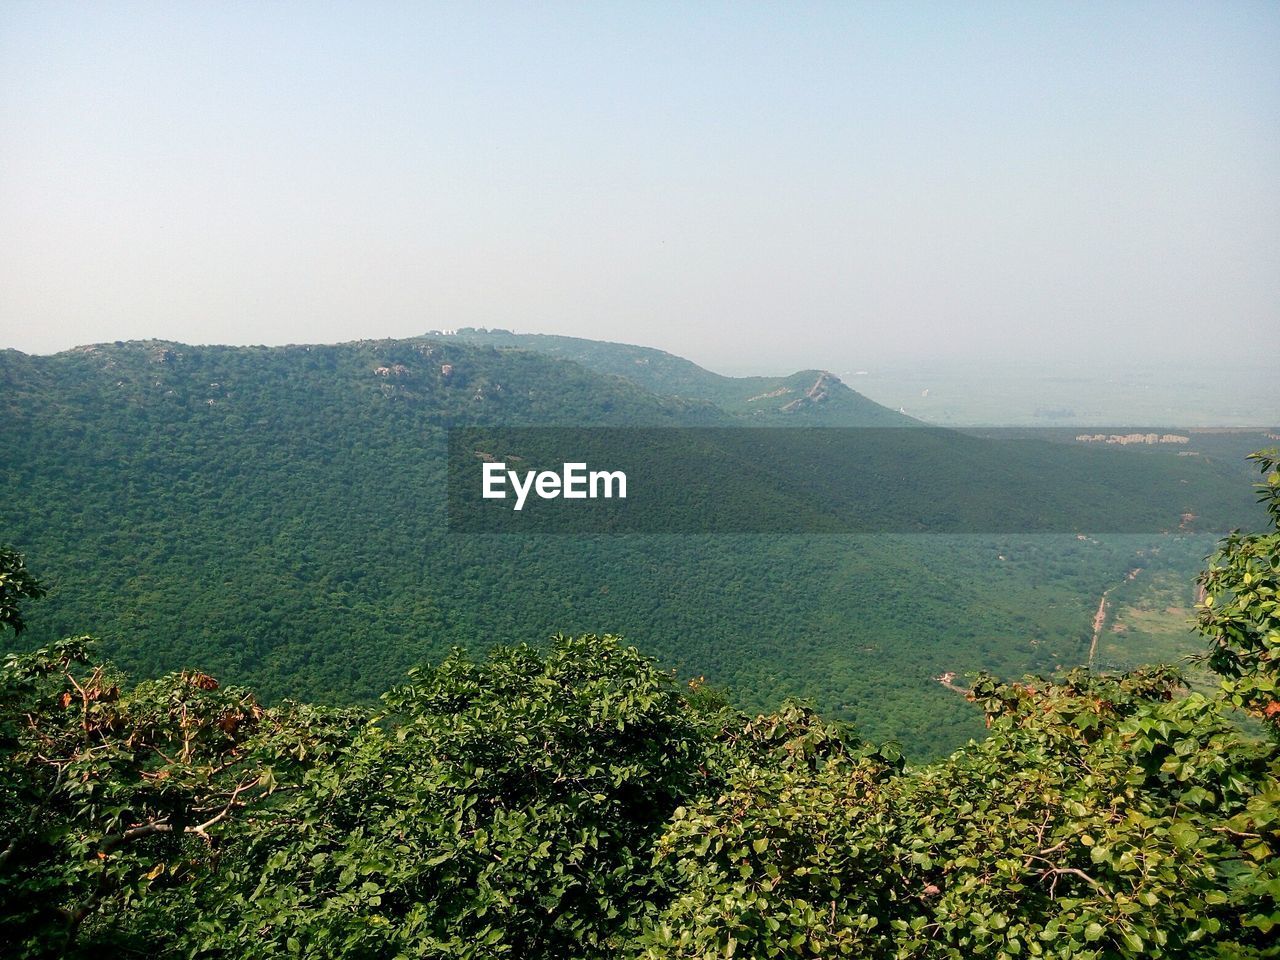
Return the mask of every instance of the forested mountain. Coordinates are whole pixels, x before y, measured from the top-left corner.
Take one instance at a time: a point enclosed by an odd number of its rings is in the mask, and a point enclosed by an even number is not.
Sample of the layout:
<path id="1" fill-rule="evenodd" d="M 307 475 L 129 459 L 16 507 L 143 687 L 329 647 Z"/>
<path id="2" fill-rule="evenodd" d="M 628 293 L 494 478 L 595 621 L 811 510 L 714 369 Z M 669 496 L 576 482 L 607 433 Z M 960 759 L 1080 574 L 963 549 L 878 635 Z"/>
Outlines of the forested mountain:
<path id="1" fill-rule="evenodd" d="M 759 419 L 712 403 L 712 393 L 663 394 L 563 357 L 440 338 L 324 346 L 229 348 L 154 342 L 96 345 L 49 357 L 0 353 L 0 539 L 21 549 L 51 589 L 30 611 L 27 645 L 86 630 L 103 637 L 105 653 L 131 671 L 149 676 L 195 663 L 235 683 L 252 683 L 266 700 L 289 696 L 335 703 L 369 703 L 414 664 L 438 658 L 456 644 L 480 651 L 499 643 L 540 642 L 553 633 L 619 633 L 667 666 L 726 685 L 745 706 L 767 707 L 787 695 L 803 696 L 879 740 L 895 738 L 915 756 L 934 755 L 983 732 L 978 718 L 938 676 L 986 669 L 1007 677 L 1086 662 L 1098 647 L 1115 663 L 1188 650 L 1189 579 L 1213 537 L 657 535 L 559 537 L 461 536 L 446 533 L 444 436 L 453 424 L 727 426 Z M 1221 483 L 1237 497 L 1236 458 L 1135 455 L 1135 476 L 1156 484 Z M 1126 588 L 1126 632 L 1098 645 L 1092 625 L 1102 592 L 1128 581 L 1135 567 L 1144 573 Z M 1149 581 L 1170 592 L 1149 615 L 1140 588 Z M 816 416 L 836 401 L 813 401 L 778 420 Z M 908 465 L 945 484 L 936 461 Z M 746 385 L 701 372 L 738 392 Z M 873 419 L 894 419 L 872 404 Z"/>
<path id="2" fill-rule="evenodd" d="M 625 378 L 655 393 L 711 402 L 723 409 L 759 422 L 832 426 L 907 426 L 917 421 L 886 408 L 853 391 L 831 372 L 814 369 L 776 377 L 727 377 L 705 369 L 688 360 L 655 348 L 552 335 L 511 333 L 507 331 L 464 328 L 445 338 L 510 350 L 525 350 L 571 360 L 595 371 Z"/>

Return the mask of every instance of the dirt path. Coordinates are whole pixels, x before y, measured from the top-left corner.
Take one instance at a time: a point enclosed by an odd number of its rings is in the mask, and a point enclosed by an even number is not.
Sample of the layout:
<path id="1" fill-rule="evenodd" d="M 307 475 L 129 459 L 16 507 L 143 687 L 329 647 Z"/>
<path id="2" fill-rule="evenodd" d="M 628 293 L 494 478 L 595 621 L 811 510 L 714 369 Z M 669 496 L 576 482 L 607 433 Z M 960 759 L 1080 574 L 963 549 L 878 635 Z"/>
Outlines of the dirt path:
<path id="1" fill-rule="evenodd" d="M 1088 667 L 1092 669 L 1094 662 L 1098 641 L 1106 622 L 1107 602 L 1110 589 L 1103 593 L 1093 620 L 1093 633 L 1087 661 Z"/>
<path id="2" fill-rule="evenodd" d="M 1106 625 L 1109 603 L 1109 595 L 1115 587 L 1111 587 L 1102 592 L 1092 623 L 1092 636 L 1088 654 L 1087 664 L 1090 670 L 1094 665 L 1099 639 Z M 954 683 L 956 672 L 948 671 L 934 678 L 944 688 L 967 696 L 971 692 L 966 688 Z M 1126 575 L 1123 582 L 1132 582 L 1142 571 L 1143 567 L 1133 567 Z"/>
<path id="3" fill-rule="evenodd" d="M 1088 655 L 1087 664 L 1089 668 L 1093 669 L 1098 642 L 1106 623 L 1108 604 L 1108 597 L 1114 587 L 1106 589 L 1101 596 L 1097 610 L 1093 619 L 1092 628 L 1092 637 Z M 1135 567 L 1126 574 L 1125 582 L 1132 582 L 1142 570 L 1142 567 Z"/>

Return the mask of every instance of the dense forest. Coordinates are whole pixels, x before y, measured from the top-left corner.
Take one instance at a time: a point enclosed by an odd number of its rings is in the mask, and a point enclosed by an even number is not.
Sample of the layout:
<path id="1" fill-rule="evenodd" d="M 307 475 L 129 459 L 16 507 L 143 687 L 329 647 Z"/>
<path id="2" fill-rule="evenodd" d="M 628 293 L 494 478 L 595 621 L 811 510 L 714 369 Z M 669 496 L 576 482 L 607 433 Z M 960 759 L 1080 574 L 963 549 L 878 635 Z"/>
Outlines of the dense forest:
<path id="1" fill-rule="evenodd" d="M 448 534 L 444 493 L 446 436 L 453 426 L 723 427 L 740 425 L 854 427 L 903 422 L 833 379 L 810 398 L 810 372 L 763 381 L 727 379 L 655 350 L 573 340 L 574 356 L 536 350 L 537 342 L 471 343 L 462 336 L 275 348 L 202 347 L 158 342 L 102 344 L 44 358 L 0 351 L 0 535 L 44 572 L 49 595 L 30 607 L 25 636 L 0 642 L 28 650 L 86 630 L 101 637 L 101 652 L 132 674 L 154 676 L 195 663 L 229 683 L 250 685 L 265 704 L 289 697 L 334 705 L 371 705 L 415 663 L 438 660 L 457 644 L 479 653 L 504 643 L 543 643 L 552 633 L 617 633 L 685 678 L 704 676 L 748 709 L 764 709 L 792 695 L 917 758 L 938 757 L 984 730 L 978 715 L 935 677 L 984 670 L 1008 677 L 1087 662 L 1094 609 L 1108 588 L 1138 612 L 1158 591 L 1164 601 L 1098 646 L 1112 667 L 1189 653 L 1192 579 L 1216 535 L 1178 531 L 1178 490 L 1194 489 L 1248 518 L 1252 505 L 1240 465 L 1258 435 L 1196 435 L 1193 458 L 1166 451 L 1083 451 L 1042 445 L 1044 475 L 1060 479 L 1064 499 L 1083 499 L 1082 468 L 1102 458 L 1123 465 L 1136 509 L 1168 511 L 1170 535 L 661 535 L 530 537 Z M 933 446 L 912 467 L 930 486 L 946 486 L 960 460 Z"/>
<path id="2" fill-rule="evenodd" d="M 80 636 L 7 657 L 0 674 L 0 937 L 13 956 L 566 958 L 859 957 L 1247 958 L 1280 956 L 1280 657 L 1280 477 L 1275 454 L 1256 455 L 1269 530 L 1228 536 L 1201 575 L 1197 627 L 1218 682 L 1208 694 L 1189 693 L 1176 669 L 1152 666 L 1116 675 L 1082 669 L 1014 682 L 978 675 L 965 700 L 989 725 L 989 735 L 930 765 L 909 765 L 893 744 L 878 745 L 794 702 L 751 716 L 698 678 L 684 684 L 614 636 L 558 637 L 547 650 L 503 645 L 479 660 L 457 650 L 435 665 L 415 669 L 372 708 L 335 708 L 288 701 L 272 707 L 196 668 L 133 683 Z M 17 552 L 0 551 L 0 628 L 19 633 L 44 589 Z"/>

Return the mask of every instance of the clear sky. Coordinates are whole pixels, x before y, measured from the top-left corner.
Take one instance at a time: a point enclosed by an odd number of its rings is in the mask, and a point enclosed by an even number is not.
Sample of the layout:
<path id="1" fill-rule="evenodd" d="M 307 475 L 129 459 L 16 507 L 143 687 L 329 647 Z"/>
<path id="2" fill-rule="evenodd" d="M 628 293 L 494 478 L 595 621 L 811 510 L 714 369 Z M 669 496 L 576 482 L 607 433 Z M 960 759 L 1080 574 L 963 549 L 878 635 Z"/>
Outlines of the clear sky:
<path id="1" fill-rule="evenodd" d="M 7 0 L 0 7 L 0 345 L 47 353 L 85 342 L 150 337 L 224 343 L 331 342 L 477 324 L 660 345 L 721 370 L 855 367 L 914 358 L 1068 363 L 1103 354 L 1166 358 L 1275 355 L 1280 324 L 1280 3 L 655 3 L 66 3 Z"/>

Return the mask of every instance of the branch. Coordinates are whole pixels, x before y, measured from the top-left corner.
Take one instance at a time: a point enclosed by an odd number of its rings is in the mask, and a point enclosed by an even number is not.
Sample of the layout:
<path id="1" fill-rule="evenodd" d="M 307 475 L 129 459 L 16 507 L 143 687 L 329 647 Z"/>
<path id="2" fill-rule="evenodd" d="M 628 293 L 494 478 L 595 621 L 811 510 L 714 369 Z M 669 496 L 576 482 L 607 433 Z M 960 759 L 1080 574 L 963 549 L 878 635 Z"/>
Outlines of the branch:
<path id="1" fill-rule="evenodd" d="M 1059 867 L 1042 856 L 1034 855 L 1027 855 L 1027 861 L 1038 860 L 1049 865 L 1039 872 L 1041 877 L 1052 876 L 1050 892 L 1051 897 L 1055 895 L 1057 880 L 1061 875 L 1069 875 L 1077 877 L 1083 880 L 1096 890 L 1102 890 L 1101 884 L 1082 870 L 1071 867 Z"/>
<path id="2" fill-rule="evenodd" d="M 169 833 L 177 829 L 168 817 L 148 822 L 106 837 L 101 842 L 100 851 L 106 853 L 128 842 L 156 833 Z M 227 817 L 237 804 L 239 795 L 244 791 L 258 784 L 261 776 L 237 785 L 233 790 L 228 800 L 218 813 L 201 823 L 182 827 L 180 832 L 197 834 L 207 842 L 211 842 L 207 830 Z"/>
<path id="3" fill-rule="evenodd" d="M 19 837 L 15 835 L 9 842 L 3 851 L 0 851 L 0 866 L 2 866 L 9 858 L 17 846 Z"/>
<path id="4" fill-rule="evenodd" d="M 1250 832 L 1240 831 L 1224 826 L 1216 826 L 1212 828 L 1215 832 L 1226 833 L 1236 837 L 1251 839 L 1260 839 L 1262 834 Z"/>
<path id="5" fill-rule="evenodd" d="M 195 833 L 208 842 L 210 838 L 207 833 L 208 828 L 223 820 L 233 809 L 241 792 L 258 784 L 262 780 L 260 776 L 236 786 L 226 804 L 220 812 L 199 825 L 185 828 L 187 832 Z"/>
<path id="6" fill-rule="evenodd" d="M 166 818 L 130 828 L 122 832 L 104 837 L 100 849 L 104 854 L 126 843 L 154 833 L 167 832 L 172 832 L 174 828 L 171 822 Z"/>
<path id="7" fill-rule="evenodd" d="M 1077 868 L 1067 867 L 1058 867 L 1052 865 L 1040 871 L 1041 876 L 1054 876 L 1056 885 L 1056 878 L 1061 875 L 1070 875 L 1075 876 L 1085 881 L 1095 889 L 1101 889 L 1101 884 L 1083 871 Z"/>

